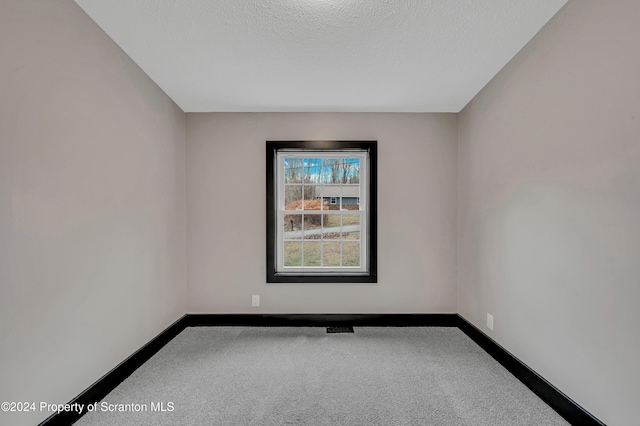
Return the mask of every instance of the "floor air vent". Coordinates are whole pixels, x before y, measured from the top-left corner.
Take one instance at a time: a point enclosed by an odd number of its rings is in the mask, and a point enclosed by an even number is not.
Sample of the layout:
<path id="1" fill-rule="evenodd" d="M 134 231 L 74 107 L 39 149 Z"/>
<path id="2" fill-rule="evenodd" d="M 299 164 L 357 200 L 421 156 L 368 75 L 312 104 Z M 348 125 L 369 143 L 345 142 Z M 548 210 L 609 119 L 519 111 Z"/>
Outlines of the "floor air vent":
<path id="1" fill-rule="evenodd" d="M 327 333 L 354 333 L 354 330 L 352 326 L 349 326 L 345 327 L 327 327 Z"/>

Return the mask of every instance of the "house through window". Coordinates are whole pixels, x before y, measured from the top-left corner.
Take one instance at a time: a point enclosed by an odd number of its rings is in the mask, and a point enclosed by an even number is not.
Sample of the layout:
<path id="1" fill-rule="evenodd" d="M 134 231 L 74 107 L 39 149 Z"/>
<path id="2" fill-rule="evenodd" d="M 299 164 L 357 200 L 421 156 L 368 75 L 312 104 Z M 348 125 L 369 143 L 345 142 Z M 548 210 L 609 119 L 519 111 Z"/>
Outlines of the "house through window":
<path id="1" fill-rule="evenodd" d="M 375 142 L 332 142 L 267 142 L 267 282 L 377 282 L 376 254 L 376 181 L 375 176 L 377 155 Z"/>

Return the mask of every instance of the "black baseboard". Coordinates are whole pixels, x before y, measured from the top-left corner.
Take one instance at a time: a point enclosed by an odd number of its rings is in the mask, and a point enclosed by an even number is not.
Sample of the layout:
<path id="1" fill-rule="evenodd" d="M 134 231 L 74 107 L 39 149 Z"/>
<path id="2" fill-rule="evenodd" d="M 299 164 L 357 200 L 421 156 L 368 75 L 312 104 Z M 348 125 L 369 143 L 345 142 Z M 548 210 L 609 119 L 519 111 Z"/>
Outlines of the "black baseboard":
<path id="1" fill-rule="evenodd" d="M 274 327 L 345 327 L 349 326 L 364 327 L 457 327 L 461 330 L 572 425 L 603 426 L 604 424 L 519 360 L 458 314 L 187 314 L 177 321 L 71 401 L 68 404 L 78 403 L 84 406 L 100 401 L 110 392 L 163 347 L 187 327 L 210 326 L 251 326 Z M 42 422 L 40 426 L 72 425 L 86 412 L 62 412 L 53 415 Z"/>
<path id="2" fill-rule="evenodd" d="M 461 316 L 459 316 L 459 322 L 458 327 L 477 344 L 530 389 L 567 421 L 572 425 L 589 426 L 603 426 L 604 424 L 529 367 L 503 348 L 493 340 Z"/>
<path id="3" fill-rule="evenodd" d="M 385 327 L 424 326 L 457 327 L 459 319 L 457 314 L 187 314 L 187 326 L 252 326 L 275 327 L 311 327 L 316 326 L 320 327 L 333 326 L 372 326 Z"/>
<path id="4" fill-rule="evenodd" d="M 85 407 L 90 404 L 100 401 L 170 341 L 186 328 L 187 320 L 186 314 L 145 345 L 98 380 L 69 403 L 69 404 L 78 403 Z M 52 415 L 43 421 L 39 426 L 47 426 L 70 425 L 74 423 L 86 413 L 86 409 L 81 412 L 70 411 L 57 413 Z"/>

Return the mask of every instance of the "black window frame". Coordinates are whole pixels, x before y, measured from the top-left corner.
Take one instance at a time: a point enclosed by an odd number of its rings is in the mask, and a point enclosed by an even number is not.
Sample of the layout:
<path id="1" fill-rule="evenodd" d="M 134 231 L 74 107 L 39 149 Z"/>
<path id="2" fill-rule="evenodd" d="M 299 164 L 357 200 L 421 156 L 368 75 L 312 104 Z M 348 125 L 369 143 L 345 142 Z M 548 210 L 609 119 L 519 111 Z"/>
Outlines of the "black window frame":
<path id="1" fill-rule="evenodd" d="M 266 141 L 266 279 L 267 283 L 377 283 L 377 141 L 344 141 L 334 140 L 332 141 Z M 368 269 L 365 273 L 341 272 L 276 272 L 277 240 L 276 236 L 277 216 L 276 196 L 277 192 L 277 157 L 278 151 L 288 149 L 318 151 L 364 150 L 368 151 L 369 164 L 368 165 L 369 179 L 367 187 L 369 204 L 367 208 L 368 244 L 366 252 Z"/>

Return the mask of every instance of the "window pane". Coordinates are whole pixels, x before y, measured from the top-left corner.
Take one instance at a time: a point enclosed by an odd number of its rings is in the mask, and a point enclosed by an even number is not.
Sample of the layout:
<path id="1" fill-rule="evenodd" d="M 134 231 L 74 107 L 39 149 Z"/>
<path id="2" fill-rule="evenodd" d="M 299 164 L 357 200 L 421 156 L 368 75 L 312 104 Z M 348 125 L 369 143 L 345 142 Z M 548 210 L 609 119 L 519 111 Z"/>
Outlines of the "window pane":
<path id="1" fill-rule="evenodd" d="M 298 210 L 302 209 L 302 195 L 303 187 L 300 185 L 285 185 L 284 190 L 285 194 L 284 195 L 284 210 Z"/>
<path id="2" fill-rule="evenodd" d="M 355 225 L 359 225 L 360 223 L 360 214 L 343 214 L 342 217 L 342 225 L 344 226 Z"/>
<path id="3" fill-rule="evenodd" d="M 288 240 L 291 239 L 302 239 L 302 215 L 290 214 L 286 214 L 283 219 L 282 228 L 284 239 Z"/>
<path id="4" fill-rule="evenodd" d="M 304 262 L 303 266 L 321 266 L 321 256 L 320 251 L 321 249 L 320 242 L 310 241 L 305 241 L 303 245 L 304 255 Z"/>
<path id="5" fill-rule="evenodd" d="M 340 241 L 340 216 L 325 214 L 322 221 L 323 225 L 322 230 L 322 240 L 335 240 Z M 335 219 L 339 219 L 335 221 L 339 226 L 331 226 Z"/>
<path id="6" fill-rule="evenodd" d="M 322 159 L 318 158 L 304 158 L 304 183 L 310 184 L 316 184 L 321 183 L 320 180 L 322 164 Z"/>
<path id="7" fill-rule="evenodd" d="M 341 194 L 341 190 L 340 185 L 332 184 L 325 184 L 316 188 L 316 196 L 324 201 L 324 205 L 323 209 L 337 210 L 339 207 Z"/>
<path id="8" fill-rule="evenodd" d="M 324 223 L 323 221 L 324 228 L 339 228 L 341 224 L 341 215 L 337 214 L 325 214 L 324 217 Z M 341 231 L 338 229 L 334 231 Z"/>
<path id="9" fill-rule="evenodd" d="M 342 266 L 360 267 L 360 242 L 344 242 L 342 245 Z"/>
<path id="10" fill-rule="evenodd" d="M 341 186 L 341 198 L 342 204 L 341 208 L 344 210 L 359 210 L 360 208 L 359 204 L 360 190 L 360 185 L 346 184 Z"/>
<path id="11" fill-rule="evenodd" d="M 316 185 L 304 185 L 304 204 L 303 208 L 306 210 L 320 210 L 321 208 L 322 200 L 316 196 L 318 191 Z"/>
<path id="12" fill-rule="evenodd" d="M 346 214 L 342 216 L 342 238 L 349 239 L 354 239 L 359 238 L 360 224 L 360 214 Z M 350 235 L 353 233 L 358 233 L 357 237 Z"/>
<path id="13" fill-rule="evenodd" d="M 304 214 L 304 239 L 320 239 L 320 235 L 322 231 L 321 226 L 322 215 L 318 214 Z"/>
<path id="14" fill-rule="evenodd" d="M 302 242 L 284 242 L 284 266 L 293 267 L 300 267 L 302 262 Z"/>
<path id="15" fill-rule="evenodd" d="M 360 240 L 360 233 L 359 231 L 355 231 L 353 232 L 347 232 L 343 233 L 343 238 L 345 241 L 352 240 Z"/>
<path id="16" fill-rule="evenodd" d="M 323 242 L 322 249 L 323 247 L 323 266 L 340 266 L 340 242 Z"/>
<path id="17" fill-rule="evenodd" d="M 326 184 L 340 184 L 340 160 L 336 158 L 332 159 L 328 158 L 323 159 L 321 175 L 321 183 Z"/>
<path id="18" fill-rule="evenodd" d="M 284 158 L 284 182 L 289 184 L 292 183 L 303 183 L 303 162 L 301 158 Z"/>
<path id="19" fill-rule="evenodd" d="M 356 184 L 360 182 L 360 158 L 343 158 L 341 162 L 341 183 L 346 184 Z"/>

